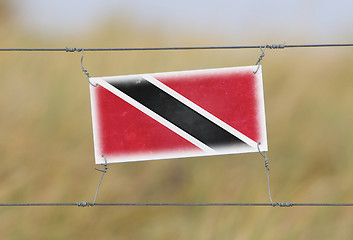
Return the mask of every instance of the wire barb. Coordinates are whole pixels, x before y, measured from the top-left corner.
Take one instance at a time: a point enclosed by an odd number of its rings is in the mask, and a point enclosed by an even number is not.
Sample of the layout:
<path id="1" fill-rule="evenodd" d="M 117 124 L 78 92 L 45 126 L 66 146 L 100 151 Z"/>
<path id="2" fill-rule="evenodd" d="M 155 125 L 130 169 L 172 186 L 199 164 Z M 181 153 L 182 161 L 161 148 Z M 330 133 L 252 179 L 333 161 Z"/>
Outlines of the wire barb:
<path id="1" fill-rule="evenodd" d="M 86 207 L 93 206 L 93 204 L 89 202 L 78 202 L 75 204 L 79 207 Z"/>
<path id="2" fill-rule="evenodd" d="M 292 202 L 280 202 L 282 203 L 277 202 L 274 206 L 273 204 L 274 208 L 275 206 L 284 207 L 291 207 L 295 204 Z"/>
<path id="3" fill-rule="evenodd" d="M 285 43 L 281 44 L 278 44 L 266 45 L 266 48 L 273 49 L 284 49 L 286 47 Z"/>
<path id="4" fill-rule="evenodd" d="M 106 158 L 104 154 L 102 154 L 103 159 L 104 157 L 105 163 L 101 165 L 105 166 L 104 167 L 104 170 L 103 170 L 96 168 L 94 168 L 98 171 L 102 172 L 102 175 L 96 191 L 94 199 L 92 204 L 90 205 L 92 206 L 96 205 L 95 204 L 99 189 L 102 182 L 104 176 L 107 171 L 108 167 L 107 159 Z"/>
<path id="5" fill-rule="evenodd" d="M 79 52 L 83 51 L 83 48 L 74 48 L 76 47 L 72 48 L 66 47 L 65 50 L 67 52 Z"/>

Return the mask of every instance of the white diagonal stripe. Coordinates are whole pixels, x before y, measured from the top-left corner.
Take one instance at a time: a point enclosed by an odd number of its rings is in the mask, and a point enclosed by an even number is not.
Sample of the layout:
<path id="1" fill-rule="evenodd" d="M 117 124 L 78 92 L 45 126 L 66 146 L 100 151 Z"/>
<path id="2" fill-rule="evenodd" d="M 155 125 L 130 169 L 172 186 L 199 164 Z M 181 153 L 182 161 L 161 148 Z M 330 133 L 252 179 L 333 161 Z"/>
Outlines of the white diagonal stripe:
<path id="1" fill-rule="evenodd" d="M 210 154 L 212 153 L 216 153 L 216 151 L 211 148 L 181 129 L 154 112 L 149 109 L 135 100 L 116 88 L 111 85 L 102 79 L 100 78 L 94 78 L 95 83 L 99 83 L 98 84 L 114 94 L 127 102 L 147 115 L 174 132 L 185 139 L 206 152 Z"/>
<path id="2" fill-rule="evenodd" d="M 159 81 L 150 75 L 142 75 L 143 78 L 162 90 L 175 98 L 192 109 L 200 114 L 217 125 L 238 138 L 244 142 L 252 147 L 257 148 L 257 143 L 251 139 L 235 129 L 202 108 L 191 101 L 180 94 Z"/>

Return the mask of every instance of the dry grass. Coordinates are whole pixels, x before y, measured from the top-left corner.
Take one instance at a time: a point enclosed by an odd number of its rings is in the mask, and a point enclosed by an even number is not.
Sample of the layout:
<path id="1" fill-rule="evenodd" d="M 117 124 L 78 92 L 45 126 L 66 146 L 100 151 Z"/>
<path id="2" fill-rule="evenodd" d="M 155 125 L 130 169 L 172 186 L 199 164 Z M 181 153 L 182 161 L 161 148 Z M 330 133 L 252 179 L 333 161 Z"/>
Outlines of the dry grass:
<path id="1" fill-rule="evenodd" d="M 79 53 L 0 53 L 1 74 L 0 85 L 0 149 L 2 162 L 0 173 L 1 187 L 0 196 L 1 202 L 65 202 L 92 201 L 100 174 L 94 170 L 93 149 L 88 85 L 80 69 Z M 351 149 L 353 142 L 352 110 L 353 74 L 353 49 L 319 49 L 268 51 L 263 63 L 263 68 L 272 188 L 274 201 L 313 202 L 353 202 L 353 191 Z M 75 207 L 11 208 L 2 207 L 0 211 L 0 235 L 2 239 L 350 239 L 353 233 L 353 216 L 350 208 L 260 208 L 202 207 L 109 207 L 79 208 Z M 100 190 L 98 201 L 103 202 L 268 202 L 263 158 L 257 154 L 117 164 L 111 165 Z M 250 65 L 256 61 L 260 51 L 207 51 L 104 53 L 86 53 L 85 66 L 93 76 L 121 75 L 126 74 Z M 111 32 L 108 28 L 99 31 L 99 37 L 83 38 L 68 42 L 57 41 L 58 47 L 69 46 L 159 46 L 168 44 L 158 32 L 140 38 L 138 32 L 128 32 L 126 26 Z M 12 31 L 2 25 L 1 31 L 6 34 L 1 47 L 39 47 L 48 46 L 45 40 Z M 180 39 L 181 46 L 207 42 L 199 38 Z"/>

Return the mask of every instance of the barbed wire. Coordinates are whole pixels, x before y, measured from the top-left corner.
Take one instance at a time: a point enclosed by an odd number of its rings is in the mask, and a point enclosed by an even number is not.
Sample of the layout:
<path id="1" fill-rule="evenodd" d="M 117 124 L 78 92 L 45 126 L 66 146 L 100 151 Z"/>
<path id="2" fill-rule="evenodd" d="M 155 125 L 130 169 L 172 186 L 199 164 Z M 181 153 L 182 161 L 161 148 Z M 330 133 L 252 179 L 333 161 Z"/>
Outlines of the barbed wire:
<path id="1" fill-rule="evenodd" d="M 0 48 L 0 51 L 7 52 L 17 51 L 18 52 L 34 52 L 38 51 L 43 52 L 65 52 L 98 51 L 160 51 L 183 50 L 212 50 L 243 49 L 257 49 L 261 48 L 272 49 L 298 48 L 308 48 L 331 47 L 353 47 L 353 43 L 343 43 L 339 44 L 335 43 L 330 43 L 328 44 L 282 44 L 260 45 L 250 45 L 228 46 L 205 46 L 183 47 L 149 47 L 115 48 L 72 48 L 68 47 L 64 48 Z"/>
<path id="2" fill-rule="evenodd" d="M 106 206 L 146 206 L 157 207 L 166 206 L 187 207 L 197 206 L 204 207 L 215 206 L 224 207 L 228 206 L 229 207 L 353 207 L 353 203 L 298 203 L 288 202 L 266 203 L 102 203 L 80 202 L 74 203 L 4 203 L 0 204 L 0 207 L 38 207 L 61 206 L 74 206 L 83 207 Z"/>

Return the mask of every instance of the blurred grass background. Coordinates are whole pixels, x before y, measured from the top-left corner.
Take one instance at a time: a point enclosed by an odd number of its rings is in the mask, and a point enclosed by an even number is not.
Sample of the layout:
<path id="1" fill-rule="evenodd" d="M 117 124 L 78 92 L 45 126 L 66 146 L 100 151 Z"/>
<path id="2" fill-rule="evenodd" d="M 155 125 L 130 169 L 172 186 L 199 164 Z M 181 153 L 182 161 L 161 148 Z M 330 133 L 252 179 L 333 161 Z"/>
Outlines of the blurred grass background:
<path id="1" fill-rule="evenodd" d="M 93 147 L 88 83 L 80 69 L 80 53 L 31 53 L 1 52 L 0 57 L 1 74 L 0 85 L 0 147 L 1 157 L 0 180 L 0 202 L 4 203 L 92 201 L 101 174 L 94 170 Z M 323 202 L 338 203 L 353 202 L 353 191 L 351 149 L 353 142 L 352 108 L 353 94 L 353 48 L 328 48 L 324 49 L 302 49 L 268 50 L 263 61 L 263 72 L 269 151 L 272 196 L 275 202 Z M 0 239 L 350 239 L 353 234 L 353 217 L 351 208 L 316 208 L 304 207 L 286 208 L 238 207 L 99 207 L 89 208 L 67 207 L 1 207 L 0 212 Z M 268 202 L 267 187 L 263 158 L 257 153 L 253 154 L 116 164 L 110 165 L 98 195 L 97 202 Z M 228 50 L 222 51 L 130 52 L 85 53 L 84 66 L 92 76 L 104 76 L 252 65 L 257 61 L 260 50 Z M 145 31 L 135 28 L 133 22 L 126 18 L 119 19 L 120 25 L 107 25 L 74 39 L 43 38 L 15 28 L 4 6 L 0 10 L 1 47 L 131 47 L 166 46 L 170 44 L 159 29 Z M 186 46 L 199 45 L 220 45 L 216 37 L 189 34 L 181 35 L 174 45 Z"/>

